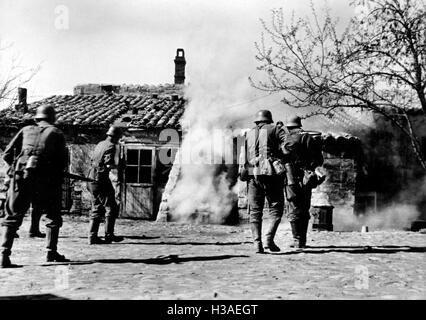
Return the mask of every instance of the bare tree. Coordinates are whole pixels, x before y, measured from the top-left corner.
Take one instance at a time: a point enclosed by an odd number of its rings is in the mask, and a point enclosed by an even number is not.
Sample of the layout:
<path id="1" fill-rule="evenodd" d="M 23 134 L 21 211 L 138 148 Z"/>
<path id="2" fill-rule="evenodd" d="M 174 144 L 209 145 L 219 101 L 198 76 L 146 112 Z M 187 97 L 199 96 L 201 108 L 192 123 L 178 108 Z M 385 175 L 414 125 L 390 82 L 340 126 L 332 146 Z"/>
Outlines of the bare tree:
<path id="1" fill-rule="evenodd" d="M 273 9 L 270 23 L 261 20 L 264 30 L 261 41 L 255 44 L 257 49 L 258 70 L 266 73 L 266 80 L 256 81 L 250 78 L 253 86 L 264 91 L 284 93 L 283 103 L 296 108 L 316 107 L 306 116 L 322 114 L 331 115 L 336 109 L 353 108 L 365 109 L 380 113 L 407 136 L 422 167 L 426 170 L 426 155 L 422 153 L 421 146 L 409 115 L 413 107 L 423 110 L 423 114 L 426 118 L 426 6 L 423 0 L 355 0 L 351 3 L 357 13 L 342 32 L 337 32 L 339 20 L 331 16 L 329 8 L 325 7 L 320 15 L 311 2 L 311 16 L 303 18 L 295 18 L 294 13 L 288 23 L 284 21 L 283 9 Z"/>
<path id="2" fill-rule="evenodd" d="M 23 86 L 32 80 L 33 78 L 40 69 L 40 65 L 34 68 L 29 68 L 22 66 L 21 58 L 17 55 L 12 53 L 12 44 L 3 44 L 0 42 L 0 91 L 0 107 L 12 107 L 16 103 L 17 97 L 17 88 Z"/>

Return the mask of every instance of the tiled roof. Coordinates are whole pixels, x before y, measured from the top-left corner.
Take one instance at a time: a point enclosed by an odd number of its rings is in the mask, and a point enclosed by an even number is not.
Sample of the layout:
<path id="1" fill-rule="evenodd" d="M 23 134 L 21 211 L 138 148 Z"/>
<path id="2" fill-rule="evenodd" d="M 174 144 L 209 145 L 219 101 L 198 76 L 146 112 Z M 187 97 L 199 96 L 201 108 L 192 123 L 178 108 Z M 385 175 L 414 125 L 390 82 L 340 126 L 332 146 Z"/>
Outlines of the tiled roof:
<path id="1" fill-rule="evenodd" d="M 0 126 L 21 125 L 33 120 L 36 108 L 43 104 L 50 104 L 54 106 L 57 113 L 57 125 L 92 126 L 108 126 L 117 122 L 135 128 L 180 128 L 180 119 L 184 112 L 185 101 L 181 96 L 159 95 L 156 98 L 152 93 L 140 94 L 112 94 L 64 95 L 57 95 L 29 104 L 28 110 L 25 114 L 12 108 L 0 110 Z"/>

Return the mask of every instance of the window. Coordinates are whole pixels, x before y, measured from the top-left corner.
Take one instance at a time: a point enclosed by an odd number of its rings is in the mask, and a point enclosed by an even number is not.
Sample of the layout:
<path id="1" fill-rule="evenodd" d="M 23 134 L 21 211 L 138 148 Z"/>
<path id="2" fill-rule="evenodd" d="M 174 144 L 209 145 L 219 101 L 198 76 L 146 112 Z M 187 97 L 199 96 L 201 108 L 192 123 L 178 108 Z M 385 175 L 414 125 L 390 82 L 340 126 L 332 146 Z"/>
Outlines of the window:
<path id="1" fill-rule="evenodd" d="M 126 183 L 152 183 L 152 150 L 148 149 L 127 149 L 126 154 L 126 166 L 125 173 Z"/>

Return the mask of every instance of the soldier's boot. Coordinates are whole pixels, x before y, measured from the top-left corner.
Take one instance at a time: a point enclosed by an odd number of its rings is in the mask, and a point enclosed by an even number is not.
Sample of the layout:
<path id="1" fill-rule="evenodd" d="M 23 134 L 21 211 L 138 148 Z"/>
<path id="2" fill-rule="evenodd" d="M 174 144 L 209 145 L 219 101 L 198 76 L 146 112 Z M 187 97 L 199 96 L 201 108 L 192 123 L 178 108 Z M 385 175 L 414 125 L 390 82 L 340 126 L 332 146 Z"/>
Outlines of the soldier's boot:
<path id="1" fill-rule="evenodd" d="M 2 239 L 2 250 L 0 258 L 0 267 L 3 268 L 10 268 L 17 267 L 17 265 L 11 263 L 10 259 L 11 251 L 15 237 L 17 229 L 9 227 L 5 227 L 3 228 Z"/>
<path id="2" fill-rule="evenodd" d="M 46 257 L 47 262 L 69 262 L 70 260 L 66 258 L 65 257 L 64 255 L 60 255 L 57 251 L 57 246 L 59 235 L 59 229 L 60 228 L 57 227 L 53 228 L 47 228 L 47 259 Z"/>
<path id="3" fill-rule="evenodd" d="M 261 234 L 262 227 L 262 223 L 260 222 L 252 222 L 251 225 L 251 229 L 253 240 L 254 245 L 255 253 L 264 253 L 264 250 L 261 239 L 262 233 Z"/>
<path id="4" fill-rule="evenodd" d="M 300 241 L 302 248 L 304 248 L 306 247 L 307 237 L 307 233 L 309 224 L 309 220 L 304 220 L 300 221 L 300 229 L 301 237 Z"/>
<path id="5" fill-rule="evenodd" d="M 45 238 L 46 236 L 46 234 L 41 232 L 39 226 L 40 224 L 41 214 L 32 212 L 31 215 L 31 223 L 29 231 L 29 237 L 32 238 Z"/>
<path id="6" fill-rule="evenodd" d="M 124 240 L 124 237 L 120 236 L 116 236 L 114 235 L 115 223 L 116 218 L 109 216 L 108 215 L 105 219 L 105 243 L 108 244 L 112 243 L 113 242 L 120 242 Z"/>
<path id="7" fill-rule="evenodd" d="M 295 221 L 297 222 L 291 222 L 291 226 L 293 238 L 293 242 L 290 246 L 290 247 L 299 249 L 304 248 L 301 237 L 301 226 L 300 221 Z"/>
<path id="8" fill-rule="evenodd" d="M 274 218 L 270 219 L 272 220 L 268 231 L 266 234 L 266 242 L 265 249 L 267 249 L 271 251 L 272 252 L 278 252 L 281 250 L 280 249 L 274 242 L 274 238 L 276 234 L 278 228 L 281 221 L 281 218 Z"/>
<path id="9" fill-rule="evenodd" d="M 9 255 L 2 253 L 0 259 L 0 267 L 3 268 L 11 268 L 12 266 L 12 264 L 10 260 Z"/>
<path id="10" fill-rule="evenodd" d="M 102 239 L 98 237 L 98 233 L 100 222 L 100 221 L 95 219 L 91 219 L 89 225 L 89 229 L 88 244 L 90 245 L 99 244 L 103 244 L 105 243 Z"/>

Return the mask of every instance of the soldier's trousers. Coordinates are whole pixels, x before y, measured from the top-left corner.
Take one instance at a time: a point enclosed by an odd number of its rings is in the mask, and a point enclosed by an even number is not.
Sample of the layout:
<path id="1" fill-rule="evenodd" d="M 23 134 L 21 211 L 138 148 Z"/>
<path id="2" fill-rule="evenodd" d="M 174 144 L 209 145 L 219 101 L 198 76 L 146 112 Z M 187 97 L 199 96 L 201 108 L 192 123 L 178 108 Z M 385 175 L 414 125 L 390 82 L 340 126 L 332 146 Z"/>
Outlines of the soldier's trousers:
<path id="1" fill-rule="evenodd" d="M 90 214 L 90 218 L 94 220 L 102 221 L 106 217 L 118 218 L 119 209 L 118 205 L 115 199 L 115 191 L 110 180 L 109 179 L 98 183 L 88 183 L 88 188 L 91 193 L 92 197 L 92 209 Z"/>
<path id="2" fill-rule="evenodd" d="M 61 178 L 55 177 L 52 173 L 43 175 L 39 175 L 32 178 L 24 178 L 22 173 L 16 173 L 11 181 L 8 191 L 5 206 L 5 216 L 2 222 L 2 226 L 15 231 L 19 229 L 22 223 L 23 219 L 31 204 L 39 212 L 45 213 L 46 223 L 46 227 L 58 230 L 62 225 L 61 207 L 62 187 L 62 183 Z M 47 242 L 47 249 L 56 250 L 55 238 L 51 243 Z M 3 250 L 10 254 L 10 248 L 3 244 Z"/>
<path id="3" fill-rule="evenodd" d="M 269 212 L 272 218 L 281 219 L 283 212 L 284 203 L 283 186 L 283 181 L 281 176 L 258 176 L 257 178 L 251 177 L 248 183 L 248 200 L 250 212 L 250 223 L 258 223 L 262 221 L 265 198 L 268 200 L 269 208 Z"/>
<path id="4" fill-rule="evenodd" d="M 305 186 L 302 186 L 297 189 L 295 198 L 291 200 L 288 200 L 287 192 L 287 188 L 284 189 L 286 194 L 286 210 L 287 214 L 286 215 L 289 222 L 308 221 L 310 218 L 310 212 L 309 212 L 311 204 L 312 189 Z"/>

